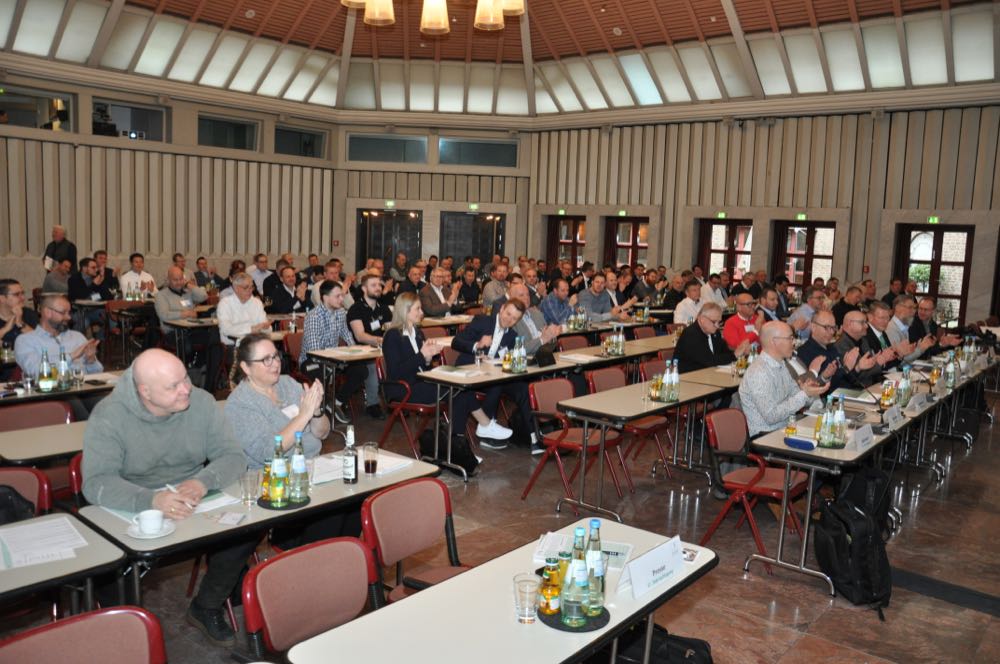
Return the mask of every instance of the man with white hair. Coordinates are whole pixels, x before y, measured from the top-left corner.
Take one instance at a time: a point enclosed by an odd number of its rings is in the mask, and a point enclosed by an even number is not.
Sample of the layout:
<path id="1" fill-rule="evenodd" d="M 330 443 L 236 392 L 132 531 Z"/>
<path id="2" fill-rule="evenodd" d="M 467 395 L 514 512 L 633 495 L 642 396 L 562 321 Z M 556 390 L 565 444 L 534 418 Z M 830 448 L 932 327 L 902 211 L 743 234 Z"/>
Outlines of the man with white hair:
<path id="1" fill-rule="evenodd" d="M 221 340 L 226 346 L 232 346 L 241 338 L 251 333 L 269 330 L 272 324 L 268 321 L 261 299 L 253 296 L 254 283 L 252 277 L 243 271 L 232 276 L 233 297 L 223 297 L 219 302 L 216 314 Z"/>
<path id="2" fill-rule="evenodd" d="M 47 245 L 43 255 L 42 263 L 46 270 L 51 270 L 53 266 L 65 260 L 70 261 L 70 268 L 71 272 L 75 272 L 78 264 L 76 245 L 66 238 L 66 231 L 64 227 L 60 225 L 56 225 L 52 227 L 51 235 L 52 241 Z"/>

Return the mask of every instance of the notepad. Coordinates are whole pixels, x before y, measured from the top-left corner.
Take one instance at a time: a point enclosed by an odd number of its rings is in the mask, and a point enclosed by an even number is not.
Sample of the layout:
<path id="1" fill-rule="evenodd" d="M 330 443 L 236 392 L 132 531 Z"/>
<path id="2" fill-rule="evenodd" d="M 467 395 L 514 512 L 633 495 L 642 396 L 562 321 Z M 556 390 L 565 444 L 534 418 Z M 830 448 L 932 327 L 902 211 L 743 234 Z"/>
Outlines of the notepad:
<path id="1" fill-rule="evenodd" d="M 845 400 L 869 404 L 873 404 L 877 403 L 876 397 L 866 390 L 862 389 L 855 390 L 844 388 L 839 388 L 831 394 L 835 397 L 843 396 Z"/>
<path id="2" fill-rule="evenodd" d="M 464 377 L 466 378 L 484 375 L 484 371 L 473 368 L 448 366 L 447 365 L 437 367 L 425 373 L 438 373 L 451 376 Z"/>
<path id="3" fill-rule="evenodd" d="M 75 557 L 75 549 L 87 546 L 87 542 L 70 521 L 64 517 L 29 522 L 22 525 L 8 527 L 0 531 L 0 547 L 2 554 L 0 561 L 4 569 L 21 567 L 68 559 Z"/>

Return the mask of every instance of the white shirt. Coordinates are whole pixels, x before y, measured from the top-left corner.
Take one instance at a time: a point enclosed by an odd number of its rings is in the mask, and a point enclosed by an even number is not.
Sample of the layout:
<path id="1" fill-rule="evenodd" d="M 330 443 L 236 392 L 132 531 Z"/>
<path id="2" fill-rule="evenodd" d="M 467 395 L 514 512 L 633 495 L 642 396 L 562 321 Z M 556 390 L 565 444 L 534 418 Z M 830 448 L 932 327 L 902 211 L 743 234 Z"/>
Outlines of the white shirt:
<path id="1" fill-rule="evenodd" d="M 605 289 L 605 292 L 607 292 L 611 301 L 613 307 L 619 306 L 617 299 L 617 291 L 612 289 Z"/>
<path id="2" fill-rule="evenodd" d="M 248 273 L 255 282 L 258 293 L 263 294 L 264 289 L 263 285 L 266 278 L 272 274 L 272 270 L 261 270 L 256 267 Z"/>
<path id="3" fill-rule="evenodd" d="M 251 297 L 245 302 L 241 302 L 238 296 L 234 295 L 220 299 L 217 309 L 218 326 L 222 342 L 227 345 L 233 345 L 233 338 L 241 338 L 250 334 L 252 326 L 265 322 L 267 318 L 261 300 L 255 297 Z"/>
<path id="4" fill-rule="evenodd" d="M 403 336 L 408 339 L 415 354 L 421 352 L 418 346 L 414 329 L 410 329 L 402 332 Z"/>
<path id="5" fill-rule="evenodd" d="M 722 287 L 714 288 L 708 287 L 708 293 L 709 299 L 720 305 L 724 310 L 728 307 L 728 303 L 722 292 Z M 705 292 L 703 288 L 703 293 Z"/>
<path id="6" fill-rule="evenodd" d="M 438 287 L 431 284 L 431 288 L 433 292 L 437 295 L 442 303 L 447 303 L 447 299 L 444 295 L 441 288 Z"/>
<path id="7" fill-rule="evenodd" d="M 496 357 L 499 350 L 500 345 L 503 336 L 506 331 L 501 325 L 499 316 L 497 316 L 494 332 L 492 336 L 492 340 L 488 354 L 490 358 Z"/>
<path id="8" fill-rule="evenodd" d="M 686 297 L 678 304 L 674 312 L 674 323 L 685 324 L 689 324 L 695 320 L 703 303 L 700 300 L 696 301 Z"/>
<path id="9" fill-rule="evenodd" d="M 131 269 L 119 277 L 120 289 L 125 292 L 131 289 L 140 290 L 142 282 L 152 282 L 152 288 L 150 292 L 155 293 L 159 290 L 152 275 L 145 271 L 138 273 Z"/>

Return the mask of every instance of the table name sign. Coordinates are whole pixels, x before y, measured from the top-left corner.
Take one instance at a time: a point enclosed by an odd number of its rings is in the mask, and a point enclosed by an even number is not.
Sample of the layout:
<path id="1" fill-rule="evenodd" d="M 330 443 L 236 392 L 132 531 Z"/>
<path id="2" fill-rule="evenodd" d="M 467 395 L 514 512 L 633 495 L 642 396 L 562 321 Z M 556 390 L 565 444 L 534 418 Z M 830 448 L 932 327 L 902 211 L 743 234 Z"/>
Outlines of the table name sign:
<path id="1" fill-rule="evenodd" d="M 659 584 L 672 578 L 681 572 L 684 561 L 681 541 L 678 534 L 670 539 L 631 561 L 627 563 L 618 585 L 618 592 L 623 591 L 627 585 L 631 586 L 633 599 L 637 599 Z"/>
<path id="2" fill-rule="evenodd" d="M 975 364 L 975 368 L 982 370 L 985 370 L 988 366 L 989 362 L 989 358 L 987 354 L 980 354 L 976 359 Z"/>
<path id="3" fill-rule="evenodd" d="M 906 421 L 898 405 L 890 407 L 884 414 L 883 421 L 891 430 L 894 430 L 900 426 Z"/>
<path id="4" fill-rule="evenodd" d="M 926 406 L 928 397 L 927 393 L 918 393 L 912 396 L 906 408 L 912 412 L 917 412 Z"/>
<path id="5" fill-rule="evenodd" d="M 857 429 L 853 434 L 852 439 L 852 444 L 855 449 L 859 451 L 863 451 L 870 447 L 874 441 L 874 434 L 871 424 L 865 424 Z"/>

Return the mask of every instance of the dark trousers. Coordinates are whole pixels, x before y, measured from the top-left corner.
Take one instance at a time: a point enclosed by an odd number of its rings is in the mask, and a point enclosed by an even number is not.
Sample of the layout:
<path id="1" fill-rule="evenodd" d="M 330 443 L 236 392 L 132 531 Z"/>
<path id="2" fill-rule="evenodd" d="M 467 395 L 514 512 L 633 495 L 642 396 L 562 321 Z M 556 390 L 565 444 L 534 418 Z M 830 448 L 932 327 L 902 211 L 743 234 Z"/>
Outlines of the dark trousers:
<path id="1" fill-rule="evenodd" d="M 464 434 L 466 423 L 472 412 L 480 408 L 478 400 L 473 392 L 467 391 L 462 391 L 455 394 L 452 403 L 451 421 L 453 422 L 453 430 L 455 434 Z M 411 386 L 409 403 L 420 404 L 434 404 L 437 399 L 437 387 L 424 381 L 420 381 Z M 386 386 L 387 396 L 390 401 L 400 399 L 404 396 L 402 388 L 387 382 Z M 495 416 L 495 405 L 493 410 L 487 410 L 484 404 L 483 409 L 490 418 Z M 442 389 L 442 398 L 446 398 L 446 391 Z"/>
<path id="2" fill-rule="evenodd" d="M 318 518 L 314 518 L 306 524 L 280 527 L 275 527 L 272 531 L 272 541 L 275 546 L 285 550 L 331 538 L 347 536 L 352 537 L 359 537 L 361 532 L 360 508 L 354 505 L 333 512 Z"/>
<path id="3" fill-rule="evenodd" d="M 179 330 L 175 333 L 166 337 L 174 343 L 183 344 L 183 353 L 190 366 L 205 366 L 206 375 L 204 388 L 212 392 L 216 387 L 215 383 L 223 356 L 223 350 L 217 328 L 209 329 Z M 199 347 L 196 355 L 195 347 Z"/>
<path id="4" fill-rule="evenodd" d="M 344 381 L 340 388 L 335 391 L 336 400 L 342 404 L 346 404 L 349 400 L 364 384 L 368 374 L 367 363 L 353 362 L 338 370 L 336 374 L 338 378 L 344 376 Z M 302 364 L 305 373 L 314 379 L 323 381 L 323 371 L 321 366 L 316 364 L 316 368 L 304 369 L 312 364 L 307 361 Z"/>
<path id="5" fill-rule="evenodd" d="M 536 430 L 531 410 L 527 383 L 516 381 L 494 386 L 486 390 L 486 398 L 483 404 L 483 409 L 491 418 L 495 416 L 501 397 L 506 396 L 514 402 L 517 408 L 517 417 L 523 427 L 523 431 L 532 432 Z"/>
<path id="6" fill-rule="evenodd" d="M 226 600 L 231 596 L 248 565 L 248 560 L 256 548 L 260 540 L 260 535 L 253 535 L 245 539 L 237 541 L 226 547 L 209 553 L 207 559 L 207 571 L 203 577 L 197 594 L 192 602 L 203 609 L 222 609 Z"/>

